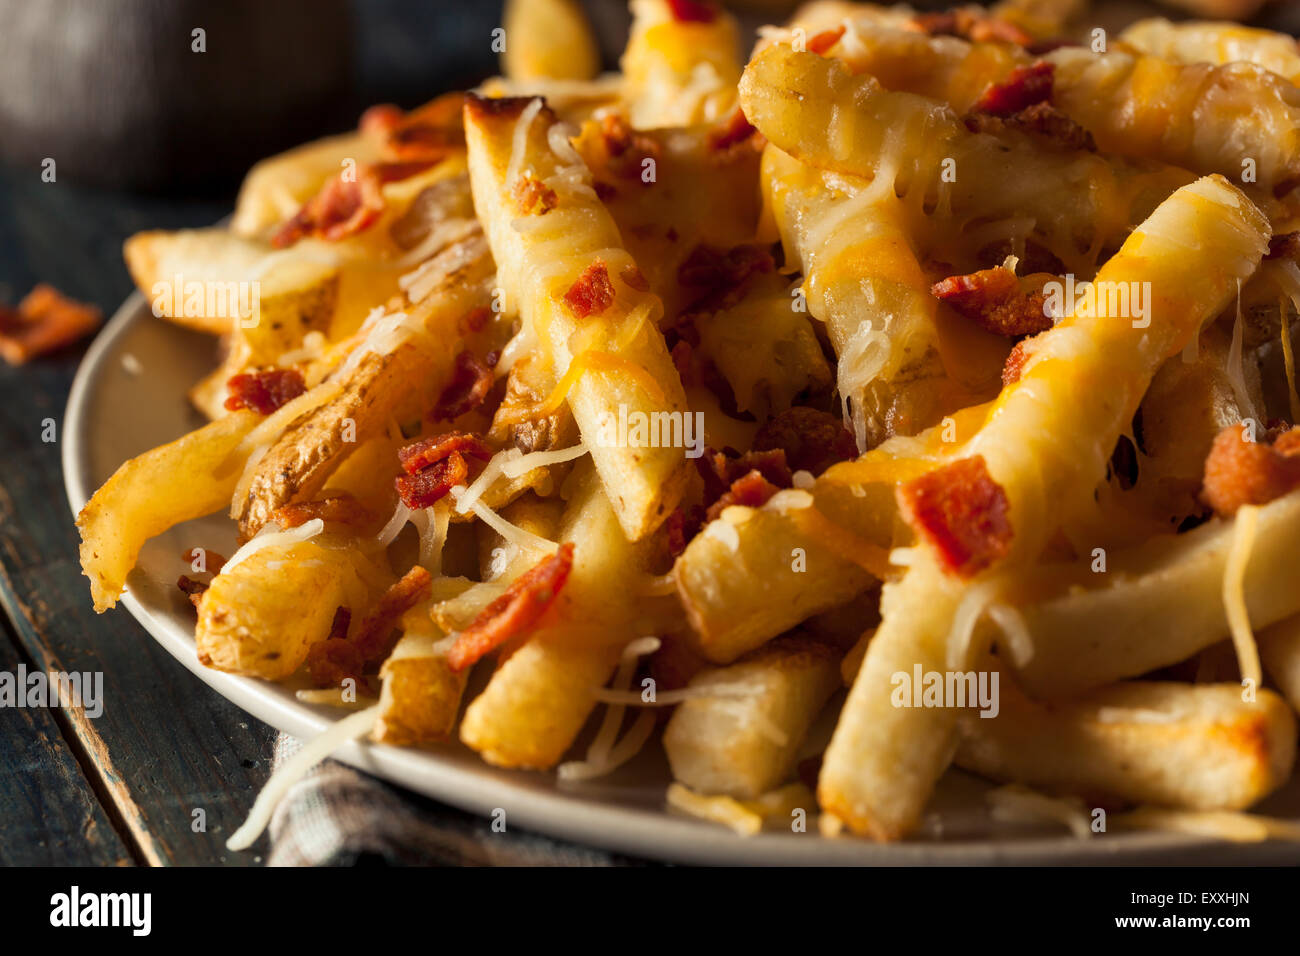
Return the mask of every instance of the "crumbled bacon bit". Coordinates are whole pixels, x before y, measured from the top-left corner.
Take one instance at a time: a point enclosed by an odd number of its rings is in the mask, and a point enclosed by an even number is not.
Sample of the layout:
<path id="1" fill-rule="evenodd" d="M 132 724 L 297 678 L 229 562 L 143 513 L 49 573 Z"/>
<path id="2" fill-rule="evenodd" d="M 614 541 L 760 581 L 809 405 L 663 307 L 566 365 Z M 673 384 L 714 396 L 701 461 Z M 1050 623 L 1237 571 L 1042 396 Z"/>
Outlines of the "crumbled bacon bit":
<path id="1" fill-rule="evenodd" d="M 468 348 L 458 354 L 454 364 L 451 379 L 441 394 L 430 415 L 432 421 L 451 421 L 481 405 L 496 381 L 491 368 L 479 360 Z"/>
<path id="2" fill-rule="evenodd" d="M 1243 505 L 1263 505 L 1300 487 L 1300 427 L 1293 427 L 1277 436 L 1270 444 L 1267 440 L 1254 442 L 1245 440 L 1243 424 L 1227 427 L 1217 435 L 1205 462 L 1202 498 L 1220 516 L 1231 516 Z"/>
<path id="3" fill-rule="evenodd" d="M 0 355 L 11 365 L 20 365 L 32 358 L 69 345 L 96 329 L 102 320 L 100 309 L 68 298 L 49 285 L 42 283 L 35 286 L 16 308 L 0 305 Z"/>
<path id="4" fill-rule="evenodd" d="M 968 9 L 960 9 L 946 12 L 925 13 L 916 15 L 908 22 L 907 27 L 931 36 L 947 35 L 959 37 L 975 42 L 1005 42 L 1028 47 L 1034 39 L 1020 27 L 1008 21 L 991 16 L 981 11 Z"/>
<path id="5" fill-rule="evenodd" d="M 389 588 L 365 617 L 349 640 L 356 646 L 365 664 L 378 664 L 387 658 L 394 645 L 393 632 L 400 618 L 411 608 L 430 595 L 432 577 L 425 568 L 416 565 Z"/>
<path id="6" fill-rule="evenodd" d="M 753 244 L 739 245 L 725 251 L 713 246 L 703 243 L 696 246 L 678 268 L 677 277 L 681 285 L 694 287 L 733 288 L 756 274 L 770 273 L 775 267 L 774 259 L 767 248 Z"/>
<path id="7" fill-rule="evenodd" d="M 401 108 L 393 104 L 386 103 L 373 105 L 364 111 L 358 123 L 358 130 L 363 136 L 380 141 L 386 140 L 389 134 L 400 125 L 406 114 Z"/>
<path id="8" fill-rule="evenodd" d="M 932 285 L 931 293 L 959 313 L 993 334 L 1011 337 L 1040 332 L 1052 327 L 1052 320 L 1044 311 L 1045 301 L 1042 293 L 1027 294 L 1022 291 L 1014 273 L 1006 267 L 999 266 L 966 275 L 951 276 Z"/>
<path id="9" fill-rule="evenodd" d="M 348 607 L 340 606 L 336 609 L 328 637 L 323 641 L 309 649 L 307 661 L 308 672 L 314 685 L 320 687 L 339 687 L 344 680 L 350 677 L 360 682 L 363 663 L 356 647 L 347 640 L 351 622 L 351 612 Z"/>
<path id="10" fill-rule="evenodd" d="M 459 634 L 447 657 L 448 663 L 453 671 L 461 671 L 475 663 L 488 653 L 533 627 L 563 588 L 572 568 L 574 544 L 564 543 L 556 554 L 546 558 L 517 578 L 502 595 L 486 607 L 468 628 Z"/>
<path id="11" fill-rule="evenodd" d="M 689 387 L 700 384 L 700 374 L 694 364 L 694 348 L 686 339 L 681 339 L 672 346 L 670 355 L 684 387 Z"/>
<path id="12" fill-rule="evenodd" d="M 199 606 L 202 596 L 209 587 L 208 583 L 198 581 L 191 578 L 186 575 L 181 575 L 178 579 L 177 584 L 178 588 L 187 595 L 189 599 L 195 608 Z"/>
<path id="13" fill-rule="evenodd" d="M 857 458 L 857 447 L 853 434 L 846 428 L 839 417 L 817 409 L 801 406 L 794 406 L 775 416 L 763 425 L 755 435 L 752 447 L 757 452 L 779 449 L 783 450 L 786 464 L 793 471 L 805 470 L 817 476 L 836 462 Z"/>
<path id="14" fill-rule="evenodd" d="M 1097 146 L 1092 134 L 1074 120 L 1049 103 L 1037 103 L 1006 117 L 977 112 L 970 113 L 963 120 L 968 130 L 974 133 L 990 133 L 996 135 L 1004 130 L 1014 130 L 1039 138 L 1046 145 L 1064 150 L 1096 152 Z"/>
<path id="15" fill-rule="evenodd" d="M 726 124 L 710 132 L 707 141 L 708 149 L 714 153 L 727 152 L 755 137 L 757 130 L 747 119 L 741 109 L 737 108 L 731 115 Z"/>
<path id="16" fill-rule="evenodd" d="M 570 312 L 577 318 L 583 318 L 604 313 L 614 301 L 615 293 L 605 262 L 597 258 L 584 271 L 566 292 L 563 297 Z"/>
<path id="17" fill-rule="evenodd" d="M 621 280 L 632 289 L 642 292 L 647 292 L 651 289 L 648 281 L 636 265 L 629 265 L 620 270 L 619 276 Z"/>
<path id="18" fill-rule="evenodd" d="M 714 4 L 705 0 L 668 0 L 668 6 L 675 21 L 683 22 L 711 23 L 718 17 L 718 11 Z"/>
<path id="19" fill-rule="evenodd" d="M 1046 61 L 1038 61 L 1032 64 L 1013 68 L 1003 81 L 991 84 L 974 104 L 973 111 L 1004 117 L 1009 116 L 1036 104 L 1050 102 L 1053 93 L 1054 65 Z"/>
<path id="20" fill-rule="evenodd" d="M 521 176 L 513 188 L 512 195 L 520 215 L 528 215 L 532 214 L 543 215 L 554 209 L 558 202 L 556 191 L 534 176 Z"/>
<path id="21" fill-rule="evenodd" d="M 271 244 L 277 248 L 287 247 L 308 236 L 314 236 L 330 241 L 337 241 L 364 231 L 377 221 L 386 208 L 381 189 L 387 183 L 402 180 L 425 170 L 434 164 L 431 160 L 360 164 L 354 170 L 341 172 L 327 183 L 272 235 Z"/>
<path id="22" fill-rule="evenodd" d="M 617 197 L 618 193 L 617 188 L 610 184 L 599 180 L 593 180 L 593 187 L 598 199 L 603 202 L 608 202 Z"/>
<path id="23" fill-rule="evenodd" d="M 490 447 L 477 435 L 460 431 L 452 431 L 412 443 L 399 449 L 398 456 L 403 469 L 408 474 L 413 474 L 446 458 L 453 453 L 465 453 L 486 462 L 491 459 L 493 453 Z"/>
<path id="24" fill-rule="evenodd" d="M 482 332 L 492 316 L 492 311 L 487 306 L 477 306 L 468 311 L 458 322 L 458 327 L 463 334 Z"/>
<path id="25" fill-rule="evenodd" d="M 1003 387 L 1014 384 L 1020 380 L 1024 366 L 1030 356 L 1026 345 L 1036 337 L 1027 335 L 1016 343 L 1008 355 L 1001 374 L 1001 379 Z"/>
<path id="26" fill-rule="evenodd" d="M 846 25 L 842 24 L 836 28 L 820 32 L 807 41 L 807 51 L 823 56 L 840 41 L 846 32 Z"/>
<path id="27" fill-rule="evenodd" d="M 186 550 L 182 556 L 184 561 L 191 564 L 202 554 L 204 561 L 203 570 L 214 575 L 220 572 L 227 560 L 224 556 L 219 553 L 209 549 L 192 548 Z"/>
<path id="28" fill-rule="evenodd" d="M 1008 553 L 1013 535 L 1008 516 L 1009 504 L 1005 491 L 989 474 L 983 457 L 977 455 L 960 459 L 898 486 L 896 497 L 905 520 L 934 548 L 945 571 L 962 578 L 970 578 Z"/>
<path id="29" fill-rule="evenodd" d="M 376 519 L 375 515 L 351 494 L 342 493 L 311 501 L 286 504 L 275 510 L 267 521 L 277 523 L 282 530 L 298 527 L 307 522 L 318 518 L 327 523 L 336 523 L 362 528 L 372 525 Z"/>
<path id="30" fill-rule="evenodd" d="M 229 395 L 224 404 L 225 409 L 233 411 L 246 408 L 250 408 L 263 415 L 269 415 L 307 390 L 302 375 L 297 369 L 272 369 L 238 374 L 230 378 L 227 383 Z"/>
<path id="31" fill-rule="evenodd" d="M 1270 240 L 1266 259 L 1276 259 L 1283 258 L 1300 260 L 1300 231 L 1274 235 Z"/>
<path id="32" fill-rule="evenodd" d="M 703 504 L 705 508 L 705 519 L 710 521 L 717 517 L 725 507 L 736 504 L 758 507 L 778 490 L 791 487 L 792 475 L 781 448 L 747 452 L 740 456 L 729 450 L 719 452 L 710 448 L 696 462 L 696 466 L 704 481 Z"/>
<path id="33" fill-rule="evenodd" d="M 674 559 L 683 552 L 691 536 L 687 532 L 687 515 L 684 509 L 679 506 L 670 513 L 664 524 L 669 555 Z"/>
<path id="34" fill-rule="evenodd" d="M 755 508 L 760 507 L 781 489 L 767 480 L 759 470 L 753 469 L 733 481 L 727 491 L 706 509 L 706 521 L 716 520 L 726 508 L 734 505 Z"/>
<path id="35" fill-rule="evenodd" d="M 403 503 L 414 511 L 429 507 L 447 495 L 453 487 L 465 483 L 469 472 L 468 465 L 461 453 L 453 452 L 447 457 L 414 473 L 400 476 L 395 479 L 395 486 Z"/>
<path id="36" fill-rule="evenodd" d="M 619 178 L 631 180 L 640 180 L 642 176 L 644 159 L 657 159 L 661 152 L 660 144 L 651 137 L 633 130 L 625 118 L 616 114 L 609 114 L 604 117 L 600 131 L 605 151 L 608 157 L 607 168 Z"/>

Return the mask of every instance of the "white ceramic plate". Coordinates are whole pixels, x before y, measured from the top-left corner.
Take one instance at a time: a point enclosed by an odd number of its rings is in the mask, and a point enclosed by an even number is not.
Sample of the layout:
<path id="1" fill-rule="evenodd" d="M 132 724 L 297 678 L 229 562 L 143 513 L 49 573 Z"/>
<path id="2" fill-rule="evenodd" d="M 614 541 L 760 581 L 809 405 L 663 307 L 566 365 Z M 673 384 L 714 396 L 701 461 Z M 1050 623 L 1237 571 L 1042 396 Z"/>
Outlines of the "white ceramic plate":
<path id="1" fill-rule="evenodd" d="M 1081 841 L 1055 830 L 1008 826 L 989 820 L 983 798 L 987 785 L 955 770 L 946 776 L 932 806 L 930 836 L 889 846 L 852 839 L 825 839 L 816 833 L 770 832 L 744 839 L 721 827 L 668 813 L 662 801 L 669 773 L 657 743 L 614 775 L 586 784 L 560 786 L 551 774 L 504 771 L 486 765 L 460 744 L 421 750 L 355 743 L 337 752 L 339 759 L 387 780 L 483 816 L 504 808 L 508 824 L 636 855 L 678 862 L 723 864 L 846 865 L 1137 864 L 1232 863 L 1278 864 L 1300 862 L 1300 846 L 1283 844 L 1233 845 L 1162 833 L 1128 833 Z M 67 494 L 74 513 L 124 460 L 179 436 L 202 423 L 185 400 L 186 390 L 214 366 L 213 340 L 155 319 L 138 293 L 127 300 L 88 351 L 74 383 L 65 416 L 63 458 Z M 174 583 L 186 567 L 181 555 L 198 545 L 229 555 L 234 549 L 234 524 L 220 514 L 178 527 L 146 544 L 122 603 L 158 642 L 216 691 L 252 715 L 300 739 L 317 734 L 339 715 L 336 711 L 299 702 L 290 688 L 206 669 L 196 659 L 192 634 L 195 613 Z M 1300 776 L 1259 810 L 1277 815 L 1300 817 Z"/>

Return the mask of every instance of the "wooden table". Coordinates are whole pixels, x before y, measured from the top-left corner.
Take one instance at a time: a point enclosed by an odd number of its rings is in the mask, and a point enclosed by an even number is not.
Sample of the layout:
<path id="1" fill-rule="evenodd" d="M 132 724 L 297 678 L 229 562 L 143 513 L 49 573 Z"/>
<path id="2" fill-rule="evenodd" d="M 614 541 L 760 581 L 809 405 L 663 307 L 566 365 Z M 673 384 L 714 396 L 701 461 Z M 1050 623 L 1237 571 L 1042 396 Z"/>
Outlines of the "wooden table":
<path id="1" fill-rule="evenodd" d="M 104 712 L 94 720 L 74 708 L 0 708 L 0 864 L 252 864 L 254 854 L 227 854 L 223 840 L 242 819 L 265 778 L 273 731 L 215 694 L 158 646 L 122 608 L 96 616 L 77 559 L 77 536 L 63 489 L 60 441 L 42 441 L 43 420 L 54 419 L 59 440 L 68 391 L 85 344 L 16 369 L 0 366 L 0 671 L 102 671 L 104 684 Z M 61 182 L 43 183 L 36 172 L 0 170 L 0 301 L 14 302 L 39 280 L 112 313 L 133 287 L 120 256 L 123 238 L 144 228 L 176 228 L 210 223 L 229 211 L 230 200 L 164 201 L 105 194 Z M 193 830 L 196 809 L 206 816 L 206 832 Z"/>

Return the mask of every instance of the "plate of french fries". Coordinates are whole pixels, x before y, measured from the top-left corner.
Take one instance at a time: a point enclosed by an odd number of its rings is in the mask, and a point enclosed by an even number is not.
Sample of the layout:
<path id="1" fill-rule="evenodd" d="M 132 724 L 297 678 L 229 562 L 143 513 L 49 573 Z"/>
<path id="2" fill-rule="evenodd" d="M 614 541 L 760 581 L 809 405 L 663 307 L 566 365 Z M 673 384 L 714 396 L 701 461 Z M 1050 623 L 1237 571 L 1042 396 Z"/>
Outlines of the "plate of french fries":
<path id="1" fill-rule="evenodd" d="M 327 755 L 501 822 L 666 860 L 731 863 L 1282 862 L 1300 860 L 1300 781 L 1294 773 L 1300 685 L 1300 434 L 1293 331 L 1300 305 L 1300 57 L 1294 37 L 1226 22 L 1145 19 L 1108 33 L 1080 0 L 1011 0 L 938 12 L 818 0 L 744 41 L 732 15 L 704 0 L 636 0 L 619 72 L 600 74 L 596 42 L 576 3 L 507 3 L 500 76 L 409 111 L 376 105 L 349 131 L 261 161 L 247 175 L 230 219 L 214 228 L 133 235 L 124 254 L 138 289 L 90 349 L 69 401 L 64 470 L 96 611 L 120 605 L 219 694 L 307 744 L 267 785 L 230 848 L 249 847 L 295 780 Z"/>

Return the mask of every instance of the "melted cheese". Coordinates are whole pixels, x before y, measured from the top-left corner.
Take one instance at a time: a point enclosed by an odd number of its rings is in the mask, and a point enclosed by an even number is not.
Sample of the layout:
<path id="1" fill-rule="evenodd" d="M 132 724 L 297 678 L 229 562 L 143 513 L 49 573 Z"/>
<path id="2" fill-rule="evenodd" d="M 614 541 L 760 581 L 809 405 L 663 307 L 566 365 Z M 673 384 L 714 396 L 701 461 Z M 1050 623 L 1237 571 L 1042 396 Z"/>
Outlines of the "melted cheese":
<path id="1" fill-rule="evenodd" d="M 1243 682 L 1250 681 L 1254 688 L 1262 687 L 1262 672 L 1258 648 L 1250 623 L 1244 592 L 1244 578 L 1250 554 L 1254 543 L 1258 518 L 1258 507 L 1244 504 L 1236 513 L 1231 549 L 1225 566 L 1222 592 L 1224 605 Z"/>

